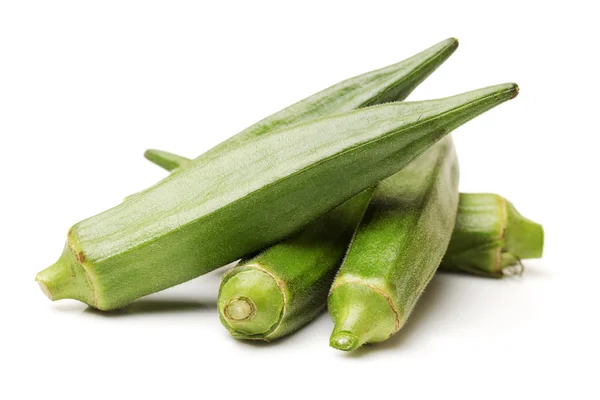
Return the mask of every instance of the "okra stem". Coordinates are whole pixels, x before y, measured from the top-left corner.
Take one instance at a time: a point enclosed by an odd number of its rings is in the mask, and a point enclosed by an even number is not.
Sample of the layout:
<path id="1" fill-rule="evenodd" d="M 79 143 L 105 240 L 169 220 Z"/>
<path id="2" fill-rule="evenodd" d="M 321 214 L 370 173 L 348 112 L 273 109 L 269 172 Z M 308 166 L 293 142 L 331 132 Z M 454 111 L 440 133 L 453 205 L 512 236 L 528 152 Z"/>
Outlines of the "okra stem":
<path id="1" fill-rule="evenodd" d="M 172 171 L 176 169 L 181 167 L 185 168 L 193 161 L 182 156 L 172 153 L 165 151 L 152 149 L 148 149 L 144 154 L 145 158 L 168 171 Z"/>
<path id="2" fill-rule="evenodd" d="M 265 271 L 255 267 L 244 268 L 241 272 L 225 277 L 219 295 L 218 306 L 222 316 L 233 331 L 249 336 L 258 335 L 265 335 L 277 326 L 285 307 L 284 293 L 272 276 Z"/>

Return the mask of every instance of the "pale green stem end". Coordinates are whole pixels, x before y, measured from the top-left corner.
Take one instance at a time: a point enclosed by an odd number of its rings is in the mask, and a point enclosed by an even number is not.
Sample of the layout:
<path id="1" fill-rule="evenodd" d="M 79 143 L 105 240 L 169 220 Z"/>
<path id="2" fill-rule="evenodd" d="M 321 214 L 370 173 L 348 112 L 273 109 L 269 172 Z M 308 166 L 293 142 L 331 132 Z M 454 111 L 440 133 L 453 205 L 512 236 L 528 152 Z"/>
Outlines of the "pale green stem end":
<path id="1" fill-rule="evenodd" d="M 284 292 L 274 277 L 262 269 L 249 267 L 237 269 L 224 277 L 219 293 L 217 306 L 222 323 L 227 327 L 231 334 L 237 338 L 264 338 L 277 327 L 285 310 Z"/>
<path id="2" fill-rule="evenodd" d="M 225 317 L 229 320 L 237 321 L 241 321 L 250 319 L 254 316 L 256 309 L 255 305 L 250 299 L 244 298 L 235 298 L 230 300 L 227 304 L 224 309 L 224 313 Z"/>
<path id="3" fill-rule="evenodd" d="M 507 201 L 507 219 L 506 226 L 504 251 L 513 255 L 518 259 L 541 258 L 543 254 L 544 240 L 544 231 L 542 226 L 522 216 L 511 203 Z"/>
<path id="4" fill-rule="evenodd" d="M 144 157 L 153 163 L 159 166 L 168 171 L 172 171 L 180 167 L 185 167 L 192 162 L 191 160 L 185 157 L 172 153 L 160 150 L 153 149 L 149 149 L 144 153 Z"/>
<path id="5" fill-rule="evenodd" d="M 75 299 L 96 307 L 96 301 L 94 292 L 87 279 L 85 270 L 82 265 L 68 245 L 66 245 L 62 255 L 56 263 L 38 273 L 35 279 L 44 293 L 50 300 L 54 301 L 62 299 Z"/>

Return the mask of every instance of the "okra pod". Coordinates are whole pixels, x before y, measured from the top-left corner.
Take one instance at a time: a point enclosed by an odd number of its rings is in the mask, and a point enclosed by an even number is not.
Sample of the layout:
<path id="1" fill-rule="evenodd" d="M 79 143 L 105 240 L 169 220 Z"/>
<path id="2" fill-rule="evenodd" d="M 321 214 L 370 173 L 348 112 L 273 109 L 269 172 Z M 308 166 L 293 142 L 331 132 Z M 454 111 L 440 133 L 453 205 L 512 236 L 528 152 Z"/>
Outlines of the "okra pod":
<path id="1" fill-rule="evenodd" d="M 335 275 L 341 263 L 353 234 L 371 200 L 374 188 L 370 188 L 321 217 L 294 235 L 248 259 L 243 260 L 223 276 L 218 298 L 218 308 L 221 321 L 234 338 L 271 341 L 294 332 L 320 314 L 326 307 L 328 294 Z M 499 278 L 503 276 L 508 268 L 519 264 L 521 259 L 541 257 L 543 246 L 543 230 L 541 226 L 522 217 L 507 200 L 496 194 L 471 194 L 461 193 L 456 221 L 448 249 L 439 268 L 448 271 L 464 272 Z"/>
<path id="2" fill-rule="evenodd" d="M 440 266 L 442 270 L 462 272 L 491 277 L 500 278 L 510 271 L 514 271 L 515 266 L 522 268 L 521 259 L 540 258 L 543 252 L 544 232 L 542 226 L 522 216 L 515 208 L 511 202 L 496 194 L 470 194 L 462 193 L 460 197 L 458 213 L 454 230 L 448 248 Z"/>
<path id="3" fill-rule="evenodd" d="M 333 283 L 328 301 L 328 309 L 335 325 L 330 341 L 332 347 L 346 351 L 355 349 L 364 344 L 384 341 L 401 328 L 439 265 L 449 243 L 458 210 L 458 164 L 451 137 L 447 137 L 400 172 L 378 184 L 370 204 L 349 247 L 346 257 Z"/>
<path id="4" fill-rule="evenodd" d="M 401 169 L 455 128 L 489 109 L 514 97 L 519 89 L 514 83 L 485 88 L 443 99 L 421 102 L 385 104 L 316 120 L 261 136 L 230 150 L 227 157 L 220 157 L 209 163 L 200 163 L 169 176 L 157 184 L 107 211 L 77 223 L 69 231 L 67 243 L 62 255 L 56 263 L 38 274 L 36 279 L 50 299 L 73 298 L 103 310 L 118 308 L 142 296 L 182 283 L 279 241 L 348 199 Z"/>

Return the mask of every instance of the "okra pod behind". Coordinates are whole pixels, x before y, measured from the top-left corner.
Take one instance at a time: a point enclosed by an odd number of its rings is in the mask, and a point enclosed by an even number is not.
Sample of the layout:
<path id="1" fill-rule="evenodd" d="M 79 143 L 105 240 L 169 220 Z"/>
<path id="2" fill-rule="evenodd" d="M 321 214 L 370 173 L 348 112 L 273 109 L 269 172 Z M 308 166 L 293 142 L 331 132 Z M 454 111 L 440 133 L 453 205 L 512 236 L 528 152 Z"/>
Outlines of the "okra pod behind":
<path id="1" fill-rule="evenodd" d="M 459 209 L 453 234 L 439 269 L 448 271 L 463 272 L 490 277 L 500 278 L 513 270 L 519 272 L 522 267 L 521 260 L 531 258 L 541 258 L 543 253 L 544 233 L 542 226 L 522 216 L 516 209 L 513 204 L 501 196 L 494 194 L 481 194 L 460 193 Z"/>
<path id="2" fill-rule="evenodd" d="M 103 310 L 121 307 L 138 298 L 184 282 L 280 241 L 341 203 L 401 169 L 455 128 L 491 108 L 514 97 L 517 92 L 516 84 L 504 84 L 434 101 L 407 103 L 391 103 L 320 119 L 262 136 L 230 151 L 228 155 L 169 176 L 149 189 L 130 198 L 114 208 L 80 222 L 70 229 L 63 255 L 54 265 L 39 273 L 36 279 L 50 299 L 74 298 Z M 340 179 L 340 171 L 344 171 L 344 179 Z"/>

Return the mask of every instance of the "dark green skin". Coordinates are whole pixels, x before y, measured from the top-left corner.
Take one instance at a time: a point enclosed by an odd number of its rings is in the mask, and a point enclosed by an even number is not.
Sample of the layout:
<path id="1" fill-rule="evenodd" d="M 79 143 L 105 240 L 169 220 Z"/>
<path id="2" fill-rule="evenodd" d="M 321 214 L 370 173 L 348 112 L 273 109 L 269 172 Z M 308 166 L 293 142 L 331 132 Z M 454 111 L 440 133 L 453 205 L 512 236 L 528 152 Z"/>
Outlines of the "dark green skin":
<path id="1" fill-rule="evenodd" d="M 230 150 L 227 156 L 193 166 L 170 176 L 149 189 L 130 198 L 114 208 L 78 223 L 69 230 L 67 251 L 54 266 L 39 273 L 36 279 L 51 299 L 76 298 L 100 309 L 107 310 L 121 307 L 142 296 L 182 283 L 279 241 L 348 199 L 401 169 L 455 128 L 493 107 L 514 97 L 519 92 L 516 84 L 503 84 L 444 99 L 422 102 L 385 104 L 313 121 L 264 135 Z M 65 270 L 79 270 L 75 275 L 87 277 L 84 287 L 80 287 L 81 280 L 74 280 L 72 286 L 65 283 Z"/>
<path id="2" fill-rule="evenodd" d="M 451 237 L 458 208 L 458 164 L 451 137 L 447 137 L 400 172 L 378 184 L 370 204 L 350 245 L 344 261 L 333 283 L 327 307 L 335 323 L 330 345 L 342 350 L 352 350 L 365 343 L 373 343 L 385 340 L 403 326 L 419 298 L 440 264 Z M 375 323 L 373 315 L 378 316 Z"/>
<path id="3" fill-rule="evenodd" d="M 521 216 L 510 202 L 497 194 L 472 194 L 462 193 L 460 197 L 459 210 L 453 234 L 448 248 L 440 266 L 442 270 L 458 272 L 464 272 L 489 277 L 500 278 L 514 270 L 513 266 L 521 266 L 520 260 L 530 258 L 542 258 L 544 235 L 542 226 Z"/>

